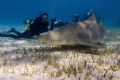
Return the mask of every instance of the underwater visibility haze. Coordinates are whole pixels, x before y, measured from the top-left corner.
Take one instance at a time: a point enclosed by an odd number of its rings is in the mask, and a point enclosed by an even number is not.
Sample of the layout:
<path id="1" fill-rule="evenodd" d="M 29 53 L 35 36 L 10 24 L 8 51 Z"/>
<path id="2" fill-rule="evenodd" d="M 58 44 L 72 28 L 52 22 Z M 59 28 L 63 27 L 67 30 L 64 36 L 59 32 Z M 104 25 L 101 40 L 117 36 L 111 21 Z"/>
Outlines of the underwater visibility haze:
<path id="1" fill-rule="evenodd" d="M 103 23 L 105 26 L 106 27 L 114 27 L 118 28 L 120 25 L 120 1 L 118 0 L 85 0 L 0 0 L 0 28 L 7 27 L 25 28 L 24 27 L 23 20 L 26 18 L 34 18 L 38 15 L 43 12 L 47 12 L 49 16 L 49 20 L 50 19 L 55 17 L 64 20 L 66 22 L 70 22 L 74 13 L 79 13 L 81 18 L 83 18 L 83 17 L 87 12 L 91 11 L 95 11 L 98 17 L 102 17 L 103 19 Z"/>
<path id="2" fill-rule="evenodd" d="M 0 80 L 120 80 L 120 22 L 120 0 L 0 0 Z"/>

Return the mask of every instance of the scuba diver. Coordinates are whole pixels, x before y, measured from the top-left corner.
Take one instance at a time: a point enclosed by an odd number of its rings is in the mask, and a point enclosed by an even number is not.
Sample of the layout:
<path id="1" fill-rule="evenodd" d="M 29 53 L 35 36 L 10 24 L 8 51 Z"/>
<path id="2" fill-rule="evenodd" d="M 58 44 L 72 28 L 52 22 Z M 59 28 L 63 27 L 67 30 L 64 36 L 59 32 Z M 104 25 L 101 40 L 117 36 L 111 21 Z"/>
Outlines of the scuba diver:
<path id="1" fill-rule="evenodd" d="M 72 18 L 72 22 L 80 22 L 80 17 L 79 13 L 75 13 Z"/>
<path id="2" fill-rule="evenodd" d="M 66 24 L 68 24 L 64 22 L 64 21 L 56 19 L 57 18 L 53 18 L 52 17 L 51 22 L 50 30 L 60 27 Z"/>
<path id="3" fill-rule="evenodd" d="M 28 20 L 28 19 L 23 22 L 26 23 L 28 25 L 26 30 L 22 33 L 16 30 L 14 29 L 16 28 L 13 28 L 9 31 L 7 32 L 11 33 L 12 32 L 16 34 L 10 34 L 6 33 L 8 34 L 0 33 L 0 37 L 5 37 L 18 38 L 31 38 L 35 36 L 39 36 L 40 33 L 47 32 L 48 30 L 49 23 L 48 20 L 48 14 L 46 13 L 44 13 L 42 14 L 34 19 L 35 20 Z"/>
<path id="4" fill-rule="evenodd" d="M 51 20 L 51 24 L 50 29 L 51 30 L 56 28 L 56 24 L 58 24 L 58 22 L 56 18 L 52 18 Z"/>

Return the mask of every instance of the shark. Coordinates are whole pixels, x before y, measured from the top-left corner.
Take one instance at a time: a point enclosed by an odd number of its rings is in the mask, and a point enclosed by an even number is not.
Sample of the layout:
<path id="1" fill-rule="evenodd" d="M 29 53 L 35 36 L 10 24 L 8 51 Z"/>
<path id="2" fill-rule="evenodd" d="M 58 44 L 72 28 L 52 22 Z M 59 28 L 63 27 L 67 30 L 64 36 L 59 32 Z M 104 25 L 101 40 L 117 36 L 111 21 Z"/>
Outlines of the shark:
<path id="1" fill-rule="evenodd" d="M 58 28 L 56 28 L 40 35 L 37 39 L 39 43 L 47 45 L 53 45 L 57 46 L 64 45 L 70 46 L 75 45 L 80 45 L 87 46 L 96 47 L 100 46 L 97 44 L 100 43 L 104 38 L 105 34 L 105 30 L 102 24 L 101 23 L 100 21 L 98 24 L 95 13 L 92 13 L 90 17 L 87 19 L 83 21 L 77 22 L 72 22 L 68 24 L 62 26 Z"/>

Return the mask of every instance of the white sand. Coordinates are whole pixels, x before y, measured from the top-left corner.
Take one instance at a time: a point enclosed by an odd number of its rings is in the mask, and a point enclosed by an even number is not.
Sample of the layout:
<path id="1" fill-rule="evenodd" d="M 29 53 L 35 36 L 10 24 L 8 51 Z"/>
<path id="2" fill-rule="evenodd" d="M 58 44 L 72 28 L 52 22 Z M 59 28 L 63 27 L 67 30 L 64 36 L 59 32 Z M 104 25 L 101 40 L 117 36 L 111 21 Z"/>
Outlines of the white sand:
<path id="1" fill-rule="evenodd" d="M 120 37 L 119 32 L 114 34 L 116 35 L 116 37 L 109 35 L 105 41 L 103 41 L 106 45 L 106 49 L 101 49 L 104 50 L 113 50 L 113 52 L 112 54 L 100 55 L 89 54 L 85 54 L 81 52 L 71 51 L 62 51 L 64 52 L 57 51 L 45 54 L 46 53 L 42 54 L 41 53 L 42 57 L 47 56 L 48 58 L 48 60 L 55 60 L 55 57 L 58 57 L 55 63 L 49 62 L 49 65 L 47 60 L 36 59 L 36 58 L 38 54 L 33 51 L 33 52 L 22 55 L 22 53 L 15 54 L 12 51 L 19 49 L 23 50 L 25 48 L 29 49 L 30 48 L 39 48 L 44 46 L 42 45 L 37 44 L 35 40 L 26 39 L 18 40 L 13 39 L 9 38 L 0 38 L 0 54 L 2 54 L 5 56 L 0 57 L 0 80 L 79 80 L 79 76 L 81 80 L 89 80 L 87 79 L 93 80 L 97 80 L 97 78 L 101 80 L 109 80 L 110 77 L 111 79 L 112 80 L 120 80 L 120 54 L 117 53 L 120 51 Z M 68 75 L 61 69 L 65 67 L 66 71 L 70 66 L 71 65 L 75 67 L 78 72 L 79 70 L 78 66 L 82 66 L 81 73 L 77 72 L 76 78 L 75 76 L 72 72 L 68 78 Z M 62 73 L 59 77 L 57 72 L 61 71 L 62 71 Z M 6 55 L 5 52 L 10 53 L 12 54 L 10 55 Z M 90 70 L 86 67 L 91 66 Z M 33 56 L 29 58 L 28 56 L 32 55 Z M 61 57 L 63 58 L 59 58 L 59 57 Z M 21 58 L 20 60 L 18 59 Z M 91 73 L 89 74 L 86 73 Z M 111 67 L 112 65 L 112 69 Z M 110 34 L 110 31 L 109 32 Z M 86 76 L 87 75 L 89 76 Z"/>

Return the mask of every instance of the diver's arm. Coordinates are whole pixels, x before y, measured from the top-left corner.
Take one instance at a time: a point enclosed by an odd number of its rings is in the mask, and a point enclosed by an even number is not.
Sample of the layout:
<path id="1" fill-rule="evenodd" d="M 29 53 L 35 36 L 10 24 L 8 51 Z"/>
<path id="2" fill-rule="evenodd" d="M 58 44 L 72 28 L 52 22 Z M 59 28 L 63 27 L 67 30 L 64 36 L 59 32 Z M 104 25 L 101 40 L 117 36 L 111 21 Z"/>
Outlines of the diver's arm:
<path id="1" fill-rule="evenodd" d="M 0 33 L 0 37 L 8 37 L 17 39 L 21 37 L 18 36 L 13 34 L 4 34 Z"/>
<path id="2" fill-rule="evenodd" d="M 21 32 L 14 30 L 16 31 L 12 31 L 16 34 L 19 35 L 23 34 Z"/>
<path id="3" fill-rule="evenodd" d="M 12 28 L 5 33 L 5 34 L 14 33 L 17 35 L 21 35 L 23 33 L 21 33 L 14 28 Z"/>

